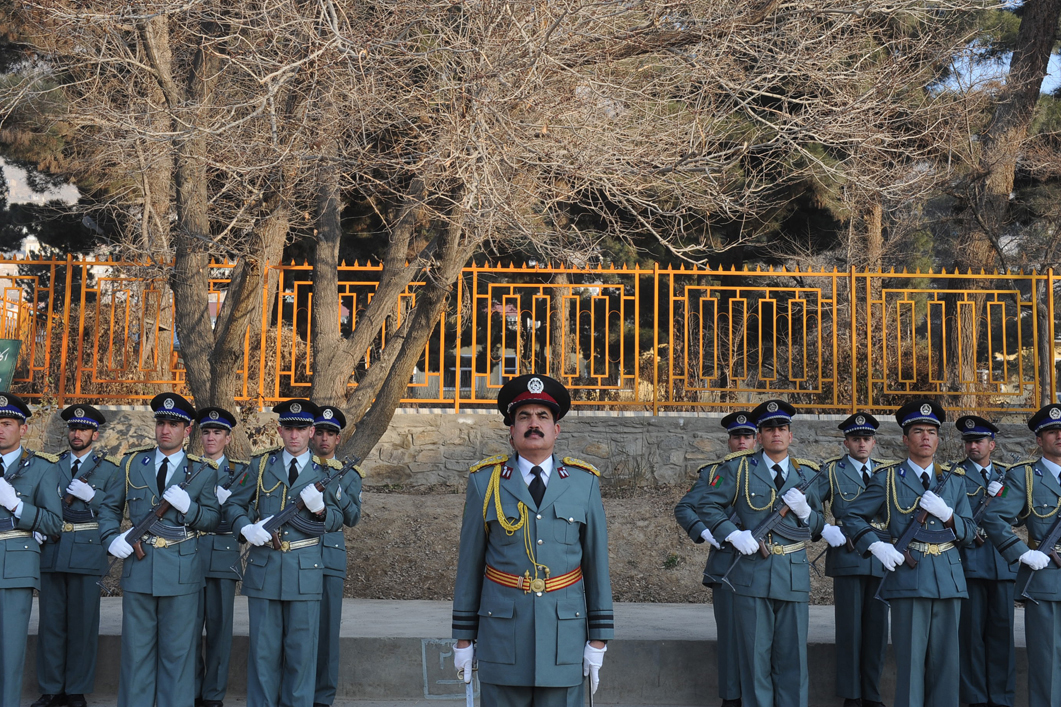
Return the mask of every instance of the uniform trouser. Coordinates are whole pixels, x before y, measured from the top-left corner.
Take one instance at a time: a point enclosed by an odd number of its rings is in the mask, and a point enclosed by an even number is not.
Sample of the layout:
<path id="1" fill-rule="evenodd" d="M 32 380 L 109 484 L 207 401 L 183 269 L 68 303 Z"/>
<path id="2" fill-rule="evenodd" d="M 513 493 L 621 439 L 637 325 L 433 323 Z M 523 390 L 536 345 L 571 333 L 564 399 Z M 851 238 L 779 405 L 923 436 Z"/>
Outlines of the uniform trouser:
<path id="1" fill-rule="evenodd" d="M 582 707 L 585 690 L 584 684 L 572 687 L 544 687 L 499 685 L 480 683 L 480 707 Z"/>
<path id="2" fill-rule="evenodd" d="M 25 659 L 27 637 L 33 590 L 29 588 L 0 589 L 0 707 L 19 707 L 22 690 L 22 681 Z"/>
<path id="3" fill-rule="evenodd" d="M 1029 705 L 1061 705 L 1061 601 L 1051 601 L 1040 599 L 1038 605 L 1030 601 L 1025 603 L 1026 641 L 1027 645 Z"/>
<path id="4" fill-rule="evenodd" d="M 312 707 L 313 701 L 319 625 L 320 600 L 282 601 L 250 597 L 248 601 L 249 616 L 248 707 Z"/>
<path id="5" fill-rule="evenodd" d="M 967 703 L 985 703 L 1013 706 L 1015 701 L 1016 663 L 1013 633 L 1015 581 L 975 579 L 967 578 L 968 599 L 962 601 L 959 632 L 960 664 L 960 701 Z"/>
<path id="6" fill-rule="evenodd" d="M 895 707 L 959 707 L 959 651 L 955 649 L 958 639 L 958 626 L 961 599 L 891 598 L 892 638 L 896 663 L 896 684 Z"/>
<path id="7" fill-rule="evenodd" d="M 743 707 L 808 707 L 809 681 L 807 663 L 807 640 L 809 613 L 807 601 L 783 601 L 734 594 L 734 617 L 739 626 L 737 633 L 737 642 L 741 681 L 741 698 Z"/>
<path id="8" fill-rule="evenodd" d="M 719 697 L 723 700 L 739 700 L 741 696 L 739 663 L 737 656 L 737 638 L 736 627 L 733 615 L 733 590 L 721 583 L 713 586 L 713 611 L 716 624 L 717 636 L 716 648 L 717 652 L 718 680 Z"/>
<path id="9" fill-rule="evenodd" d="M 36 666 L 38 685 L 43 694 L 81 694 L 94 692 L 94 688 L 100 617 L 100 576 L 58 572 L 41 572 L 39 599 L 39 621 Z"/>
<path id="10" fill-rule="evenodd" d="M 199 598 L 198 592 L 177 596 L 156 596 L 126 590 L 123 595 L 120 678 L 118 700 L 118 707 L 150 707 L 153 703 L 159 707 L 192 707 L 194 700 L 194 669 L 196 616 Z"/>
<path id="11" fill-rule="evenodd" d="M 236 580 L 231 579 L 207 577 L 200 597 L 196 638 L 196 670 L 195 674 L 196 694 L 200 699 L 208 701 L 223 701 L 226 695 L 233 633 L 233 615 Z M 205 627 L 205 641 L 201 638 Z"/>
<path id="12" fill-rule="evenodd" d="M 335 698 L 338 686 L 340 635 L 344 578 L 325 574 L 323 581 L 323 591 L 320 607 L 320 619 L 314 703 L 331 705 Z"/>
<path id="13" fill-rule="evenodd" d="M 836 695 L 848 699 L 862 699 L 881 702 L 880 685 L 888 639 L 888 606 L 874 597 L 880 579 L 872 576 L 834 576 L 834 611 L 836 667 Z"/>

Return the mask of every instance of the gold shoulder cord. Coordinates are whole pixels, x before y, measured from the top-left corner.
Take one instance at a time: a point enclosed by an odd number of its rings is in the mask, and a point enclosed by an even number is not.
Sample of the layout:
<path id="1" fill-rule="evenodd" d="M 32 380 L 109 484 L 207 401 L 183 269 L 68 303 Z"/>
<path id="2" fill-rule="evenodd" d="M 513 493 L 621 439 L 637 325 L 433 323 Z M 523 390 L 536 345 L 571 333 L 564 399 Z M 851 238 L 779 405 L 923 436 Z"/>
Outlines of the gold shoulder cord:
<path id="1" fill-rule="evenodd" d="M 752 511 L 759 512 L 770 509 L 774 506 L 776 499 L 776 490 L 771 488 L 769 501 L 764 507 L 757 507 L 751 502 L 750 487 L 750 472 L 745 470 L 745 484 L 744 488 L 745 494 L 745 499 L 749 507 Z M 738 472 L 738 485 L 740 478 L 740 469 L 747 464 L 746 456 L 741 462 Z"/>
<path id="2" fill-rule="evenodd" d="M 268 455 L 263 455 L 259 464 L 257 486 L 255 496 L 255 510 L 259 512 L 260 518 L 259 504 L 259 500 L 261 492 L 270 493 L 283 483 L 279 480 L 276 485 L 270 489 L 265 489 L 263 485 L 264 469 L 267 461 Z M 281 499 L 281 508 L 284 508 L 286 504 L 286 497 L 287 489 L 282 490 Z"/>
<path id="3" fill-rule="evenodd" d="M 1038 518 L 1044 519 L 1054 517 L 1061 509 L 1061 498 L 1059 498 L 1058 503 L 1053 511 L 1042 514 L 1036 512 L 1033 500 L 1032 486 L 1033 480 L 1033 465 L 1026 465 L 1026 488 L 1028 513 L 1018 517 L 1024 519 L 1031 515 L 1035 515 Z"/>
<path id="4" fill-rule="evenodd" d="M 540 568 L 544 573 L 547 579 L 550 575 L 550 570 L 547 566 L 537 563 L 532 539 L 530 535 L 530 528 L 527 522 L 528 509 L 523 502 L 518 502 L 519 521 L 514 524 L 510 523 L 504 513 L 499 494 L 500 478 L 502 464 L 498 463 L 494 466 L 484 498 L 483 513 L 484 524 L 488 533 L 490 528 L 486 523 L 486 517 L 492 495 L 498 522 L 509 537 L 522 528 L 523 532 L 525 551 L 534 568 L 534 577 L 530 577 L 530 570 L 526 571 L 525 576 L 528 581 L 528 586 L 537 586 L 540 581 L 538 575 Z M 535 585 L 529 584 L 533 580 Z M 540 584 L 544 588 L 544 581 Z"/>
<path id="5" fill-rule="evenodd" d="M 896 510 L 903 515 L 908 515 L 914 512 L 919 506 L 920 498 L 919 496 L 909 508 L 904 509 L 899 503 L 895 479 L 896 475 L 896 467 L 892 467 L 889 473 L 890 477 L 890 489 Z M 887 523 L 890 524 L 891 503 L 888 503 L 888 514 Z"/>
<path id="6" fill-rule="evenodd" d="M 830 488 L 831 491 L 834 496 L 838 496 L 845 502 L 850 502 L 856 499 L 860 496 L 861 492 L 856 490 L 853 496 L 848 497 L 843 494 L 836 478 L 836 468 L 837 464 L 835 462 L 831 464 L 829 472 Z"/>

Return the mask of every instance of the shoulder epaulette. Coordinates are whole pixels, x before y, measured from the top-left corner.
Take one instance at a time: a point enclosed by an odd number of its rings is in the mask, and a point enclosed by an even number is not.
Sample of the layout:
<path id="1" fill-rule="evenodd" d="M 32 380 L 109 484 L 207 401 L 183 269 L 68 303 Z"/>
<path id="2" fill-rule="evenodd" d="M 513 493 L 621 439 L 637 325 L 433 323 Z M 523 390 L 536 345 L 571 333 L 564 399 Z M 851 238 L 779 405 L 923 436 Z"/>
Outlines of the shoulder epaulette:
<path id="1" fill-rule="evenodd" d="M 59 456 L 57 455 L 42 452 L 38 451 L 34 451 L 35 455 L 48 461 L 52 463 L 59 463 Z"/>
<path id="2" fill-rule="evenodd" d="M 945 462 L 939 464 L 940 470 L 941 472 L 945 473 L 949 472 L 961 476 L 966 476 L 966 471 L 963 465 L 959 463 L 949 463 Z"/>
<path id="3" fill-rule="evenodd" d="M 365 478 L 365 474 L 361 467 L 356 465 L 353 467 L 353 471 L 357 473 L 362 479 Z"/>
<path id="4" fill-rule="evenodd" d="M 248 466 L 250 462 L 247 460 L 229 458 L 228 461 L 233 464 L 236 464 L 244 466 Z"/>
<path id="5" fill-rule="evenodd" d="M 343 464 L 339 459 L 332 458 L 324 461 L 330 468 L 337 469 L 343 469 Z"/>
<path id="6" fill-rule="evenodd" d="M 723 461 L 727 461 L 744 456 L 755 454 L 757 450 L 753 449 L 749 449 L 730 453 L 723 458 Z"/>
<path id="7" fill-rule="evenodd" d="M 492 467 L 498 464 L 502 464 L 508 460 L 508 454 L 500 454 L 480 461 L 473 465 L 469 470 L 470 473 L 474 473 L 486 467 Z"/>
<path id="8" fill-rule="evenodd" d="M 1028 459 L 1026 460 L 1022 460 L 1008 466 L 1011 468 L 1021 466 L 1033 466 L 1039 459 Z"/>
<path id="9" fill-rule="evenodd" d="M 874 473 L 877 473 L 881 471 L 885 471 L 897 467 L 902 462 L 881 462 L 879 466 L 875 470 L 874 468 Z"/>
<path id="10" fill-rule="evenodd" d="M 107 455 L 103 457 L 107 461 L 119 467 L 121 463 L 121 458 L 117 456 L 111 455 Z"/>
<path id="11" fill-rule="evenodd" d="M 901 462 L 898 460 L 880 460 L 870 458 L 877 466 L 877 468 L 882 468 L 888 466 L 893 466 Z"/>
<path id="12" fill-rule="evenodd" d="M 801 466 L 809 467 L 815 471 L 819 471 L 820 467 L 817 463 L 807 459 L 795 458 L 796 463 Z"/>
<path id="13" fill-rule="evenodd" d="M 562 460 L 563 464 L 580 468 L 593 474 L 599 477 L 601 472 L 591 464 L 583 460 L 571 457 L 564 457 Z"/>
<path id="14" fill-rule="evenodd" d="M 283 449 L 283 445 L 278 445 L 276 446 L 252 451 L 252 457 L 256 457 L 254 458 L 265 456 L 274 453 Z"/>
<path id="15" fill-rule="evenodd" d="M 122 456 L 127 456 L 131 454 L 135 454 L 140 452 L 152 450 L 156 448 L 155 444 L 131 448 L 122 453 Z"/>
<path id="16" fill-rule="evenodd" d="M 208 464 L 211 468 L 215 469 L 215 470 L 219 468 L 217 461 L 210 459 L 197 455 L 188 453 L 187 456 L 189 460 L 196 463 L 200 463 L 204 462 Z"/>
<path id="17" fill-rule="evenodd" d="M 706 470 L 714 468 L 719 466 L 723 463 L 722 459 L 717 461 L 713 461 L 703 465 L 697 470 L 697 475 L 699 475 Z"/>
<path id="18" fill-rule="evenodd" d="M 840 455 L 824 460 L 822 463 L 822 465 L 832 464 L 838 462 L 843 459 L 847 455 Z"/>

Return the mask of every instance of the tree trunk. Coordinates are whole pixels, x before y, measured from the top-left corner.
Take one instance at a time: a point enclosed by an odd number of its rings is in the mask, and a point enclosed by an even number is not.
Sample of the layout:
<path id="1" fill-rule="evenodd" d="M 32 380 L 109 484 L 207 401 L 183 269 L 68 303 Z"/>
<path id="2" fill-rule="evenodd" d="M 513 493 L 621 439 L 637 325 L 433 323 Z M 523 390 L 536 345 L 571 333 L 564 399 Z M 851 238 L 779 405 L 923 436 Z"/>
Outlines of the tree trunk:
<path id="1" fill-rule="evenodd" d="M 875 196 L 866 210 L 865 216 L 866 230 L 866 265 L 871 272 L 879 272 L 882 267 L 883 244 L 884 246 L 882 219 L 882 207 L 879 197 Z"/>
<path id="2" fill-rule="evenodd" d="M 564 373 L 565 359 L 564 335 L 568 330 L 568 322 L 570 306 L 570 300 L 565 296 L 570 293 L 567 287 L 552 287 L 550 291 L 550 312 L 549 335 L 550 339 L 548 375 L 559 380 Z M 566 272 L 555 273 L 552 279 L 554 285 L 565 285 L 570 284 L 570 275 Z"/>

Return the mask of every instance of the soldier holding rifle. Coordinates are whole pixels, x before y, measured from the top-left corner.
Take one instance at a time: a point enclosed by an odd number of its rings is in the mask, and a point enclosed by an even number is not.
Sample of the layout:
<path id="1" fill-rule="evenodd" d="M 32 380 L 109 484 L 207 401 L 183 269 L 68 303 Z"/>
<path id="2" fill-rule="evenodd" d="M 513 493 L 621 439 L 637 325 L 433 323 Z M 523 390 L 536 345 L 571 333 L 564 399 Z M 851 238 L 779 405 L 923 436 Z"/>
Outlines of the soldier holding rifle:
<path id="1" fill-rule="evenodd" d="M 961 476 L 963 469 L 948 470 L 933 462 L 939 443 L 939 428 L 945 420 L 945 411 L 933 401 L 915 401 L 902 406 L 896 414 L 908 453 L 908 460 L 879 469 L 864 492 L 849 504 L 842 518 L 845 533 L 860 554 L 877 557 L 887 571 L 879 586 L 878 596 L 891 602 L 891 632 L 897 666 L 896 707 L 957 707 L 959 679 L 958 625 L 961 599 L 968 597 L 957 546 L 971 541 L 975 530 Z M 890 537 L 899 539 L 895 545 L 880 538 L 873 522 L 883 514 Z"/>
<path id="2" fill-rule="evenodd" d="M 1004 487 L 992 503 L 980 524 L 1005 560 L 1019 563 L 1016 584 L 1017 598 L 1025 601 L 1025 615 L 1028 663 L 1028 692 L 1030 705 L 1056 705 L 1061 704 L 1061 603 L 1061 458 L 1061 405 L 1054 403 L 1043 407 L 1027 422 L 1043 454 L 1040 459 L 1013 465 L 1007 473 Z M 1025 543 L 1012 530 L 1017 521 L 1023 521 L 1028 531 L 1029 542 Z"/>

